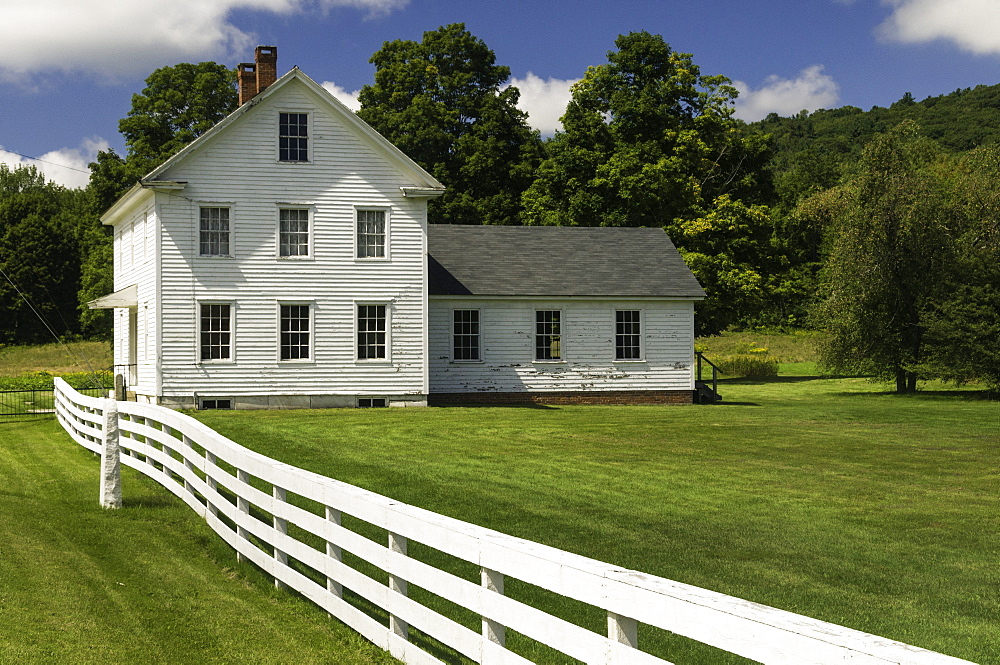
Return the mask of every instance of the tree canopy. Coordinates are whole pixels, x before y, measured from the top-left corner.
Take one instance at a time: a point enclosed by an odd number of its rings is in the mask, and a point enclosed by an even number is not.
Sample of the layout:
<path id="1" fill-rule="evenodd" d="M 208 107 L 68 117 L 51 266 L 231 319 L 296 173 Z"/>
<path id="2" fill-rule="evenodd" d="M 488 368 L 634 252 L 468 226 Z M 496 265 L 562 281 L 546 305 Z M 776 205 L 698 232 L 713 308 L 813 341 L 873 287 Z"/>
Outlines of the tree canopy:
<path id="1" fill-rule="evenodd" d="M 758 137 L 746 136 L 737 131 L 738 122 L 732 118 L 732 103 L 737 94 L 726 77 L 703 75 L 690 54 L 674 52 L 661 36 L 642 31 L 619 36 L 615 43 L 619 50 L 608 52 L 608 63 L 589 68 L 582 80 L 575 85 L 563 120 L 563 128 L 548 145 L 549 156 L 540 166 L 536 180 L 524 195 L 524 223 L 533 224 L 600 226 L 658 226 L 672 229 L 680 220 L 693 218 L 710 210 L 715 198 L 726 194 L 738 199 L 755 193 L 765 149 Z"/>
<path id="2" fill-rule="evenodd" d="M 370 59 L 376 68 L 374 85 L 363 86 L 359 96 L 361 117 L 449 188 L 445 196 L 431 202 L 428 215 L 432 223 L 503 224 L 517 223 L 520 210 L 520 197 L 531 181 L 542 149 L 538 134 L 527 126 L 526 114 L 516 106 L 520 94 L 515 86 L 503 87 L 511 74 L 509 68 L 495 63 L 495 53 L 480 39 L 471 34 L 461 22 L 425 32 L 421 41 L 397 40 L 385 43 Z"/>
<path id="3" fill-rule="evenodd" d="M 818 321 L 830 334 L 822 352 L 825 364 L 833 370 L 858 372 L 895 381 L 898 392 L 914 392 L 918 378 L 938 376 L 955 380 L 989 377 L 990 363 L 1000 359 L 997 343 L 981 334 L 1000 329 L 1000 314 L 995 306 L 1000 274 L 996 268 L 998 257 L 996 196 L 981 194 L 984 177 L 999 175 L 996 152 L 970 156 L 956 161 L 931 140 L 921 136 L 915 123 L 905 122 L 888 133 L 875 138 L 863 152 L 855 173 L 828 198 L 830 253 L 821 275 L 823 299 L 817 311 Z M 956 362 L 974 348 L 975 352 L 964 362 Z"/>

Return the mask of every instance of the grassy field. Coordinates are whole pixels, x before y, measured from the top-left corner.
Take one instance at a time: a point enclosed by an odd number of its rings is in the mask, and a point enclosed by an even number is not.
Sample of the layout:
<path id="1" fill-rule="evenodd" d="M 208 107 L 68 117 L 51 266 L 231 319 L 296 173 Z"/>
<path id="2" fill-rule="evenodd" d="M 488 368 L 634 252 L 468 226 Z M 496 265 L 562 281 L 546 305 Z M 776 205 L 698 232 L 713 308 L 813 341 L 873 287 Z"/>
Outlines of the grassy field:
<path id="1" fill-rule="evenodd" d="M 199 412 L 199 418 L 237 441 L 271 456 L 447 515 L 605 561 L 737 596 L 983 663 L 1000 662 L 1000 583 L 998 515 L 1000 404 L 966 392 L 929 392 L 900 398 L 865 380 L 787 376 L 767 383 L 724 383 L 725 405 L 710 407 L 642 407 L 466 408 L 264 412 Z M 675 638 L 640 630 L 641 645 L 678 663 L 737 663 L 745 661 Z M 600 631 L 601 613 L 548 599 L 537 590 L 509 582 L 508 593 L 535 602 Z M 527 644 L 522 650 L 545 662 L 565 662 Z M 786 368 L 808 370 L 810 363 Z"/>
<path id="2" fill-rule="evenodd" d="M 0 347 L 0 377 L 15 377 L 25 373 L 44 371 L 58 375 L 69 373 L 96 371 L 110 368 L 113 362 L 110 343 L 95 341 L 60 343 L 49 344 L 29 347 L 23 346 Z"/>
<path id="3" fill-rule="evenodd" d="M 275 458 L 447 515 L 588 556 L 984 663 L 1000 663 L 999 492 L 1000 402 L 933 383 L 916 395 L 898 396 L 864 379 L 816 377 L 809 336 L 790 340 L 744 333 L 707 339 L 722 354 L 726 345 L 763 346 L 786 361 L 779 378 L 765 382 L 723 381 L 723 405 L 698 407 L 451 408 L 260 412 L 198 412 L 197 417 L 244 445 Z M 271 587 L 264 577 L 236 559 L 188 508 L 151 482 L 126 470 L 126 509 L 109 513 L 97 508 L 97 461 L 47 419 L 0 423 L 0 580 L 0 662 L 390 662 L 384 655 L 315 608 Z M 640 627 L 640 645 L 676 663 L 744 663 L 741 659 Z M 603 630 L 603 615 L 509 579 L 507 594 L 535 603 L 595 630 Z M 475 579 L 478 572 L 411 542 L 410 553 Z M 515 634 L 508 641 L 540 662 L 569 663 Z M 411 586 L 412 596 L 449 612 L 443 601 Z M 478 631 L 478 618 L 455 610 L 454 617 Z"/>
<path id="4" fill-rule="evenodd" d="M 67 437 L 53 418 L 0 422 L 0 633 L 0 663 L 198 663 L 311 663 L 380 664 L 397 662 L 307 602 L 280 591 L 248 565 L 237 565 L 234 555 L 192 511 L 159 486 L 140 475 L 124 470 L 125 508 L 109 512 L 98 507 L 98 460 Z"/>

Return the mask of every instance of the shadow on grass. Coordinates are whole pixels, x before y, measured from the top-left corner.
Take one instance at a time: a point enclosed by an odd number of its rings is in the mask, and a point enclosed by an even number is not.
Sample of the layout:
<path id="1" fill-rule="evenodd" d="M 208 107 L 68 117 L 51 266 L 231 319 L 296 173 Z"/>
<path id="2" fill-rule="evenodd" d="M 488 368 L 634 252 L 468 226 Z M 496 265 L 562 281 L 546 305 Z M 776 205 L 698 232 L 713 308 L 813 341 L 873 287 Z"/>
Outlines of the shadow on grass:
<path id="1" fill-rule="evenodd" d="M 20 425 L 29 422 L 39 422 L 53 419 L 55 415 L 50 413 L 48 414 L 22 414 L 6 416 L 0 416 L 0 427 L 7 424 L 14 425 Z"/>
<path id="2" fill-rule="evenodd" d="M 122 508 L 152 509 L 157 509 L 176 508 L 184 503 L 173 495 L 158 497 L 129 498 L 127 495 L 122 498 Z"/>
<path id="3" fill-rule="evenodd" d="M 843 391 L 830 394 L 843 397 L 870 397 L 874 396 L 885 397 L 894 397 L 902 399 L 916 399 L 927 398 L 931 399 L 946 398 L 956 398 L 974 401 L 1000 401 L 1000 393 L 984 390 L 919 390 L 913 393 L 901 393 L 891 391 Z"/>
<path id="4" fill-rule="evenodd" d="M 724 399 L 716 404 L 708 405 L 706 406 L 745 406 L 760 407 L 762 404 L 751 402 L 744 402 L 728 401 Z"/>
<path id="5" fill-rule="evenodd" d="M 490 404 L 472 403 L 450 404 L 434 404 L 432 403 L 428 405 L 432 408 L 439 408 L 443 409 L 454 408 L 493 408 L 502 407 L 508 409 L 525 409 L 548 410 L 558 410 L 557 406 L 541 404 Z"/>

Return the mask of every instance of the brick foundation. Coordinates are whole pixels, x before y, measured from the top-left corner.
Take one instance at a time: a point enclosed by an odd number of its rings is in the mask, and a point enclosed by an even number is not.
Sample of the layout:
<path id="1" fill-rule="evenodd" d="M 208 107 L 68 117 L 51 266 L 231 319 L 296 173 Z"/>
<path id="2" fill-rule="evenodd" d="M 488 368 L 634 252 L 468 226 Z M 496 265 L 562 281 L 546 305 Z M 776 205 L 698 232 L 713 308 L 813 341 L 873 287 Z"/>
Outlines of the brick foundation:
<path id="1" fill-rule="evenodd" d="M 433 393 L 428 396 L 428 406 L 490 405 L 567 405 L 571 404 L 592 405 L 657 405 L 694 404 L 694 390 L 662 390 L 660 391 L 569 391 L 528 393 L 524 392 Z"/>

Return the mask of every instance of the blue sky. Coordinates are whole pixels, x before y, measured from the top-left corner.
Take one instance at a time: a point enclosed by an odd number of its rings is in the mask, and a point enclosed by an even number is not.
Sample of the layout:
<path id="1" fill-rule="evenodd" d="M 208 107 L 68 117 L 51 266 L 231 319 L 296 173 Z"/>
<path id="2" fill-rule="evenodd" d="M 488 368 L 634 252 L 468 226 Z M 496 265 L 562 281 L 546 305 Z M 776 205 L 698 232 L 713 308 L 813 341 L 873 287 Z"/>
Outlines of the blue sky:
<path id="1" fill-rule="evenodd" d="M 996 84 L 1000 78 L 1000 0 L 822 0 L 694 1 L 580 0 L 576 2 L 441 0 L 53 0 L 0 0 L 0 160 L 9 164 L 34 163 L 52 179 L 74 187 L 86 183 L 86 165 L 101 148 L 125 151 L 116 123 L 129 111 L 131 95 L 144 87 L 143 79 L 158 66 L 215 59 L 230 66 L 251 59 L 256 44 L 277 45 L 280 74 L 296 65 L 345 100 L 374 77 L 369 58 L 388 39 L 420 39 L 424 31 L 459 21 L 495 51 L 498 63 L 509 66 L 533 125 L 549 135 L 557 128 L 571 82 L 581 77 L 588 66 L 603 63 L 618 34 L 642 29 L 662 36 L 677 51 L 691 53 L 704 74 L 722 74 L 733 80 L 741 91 L 736 114 L 751 121 L 773 111 L 786 116 L 803 109 L 885 106 L 909 92 L 919 99 L 981 84 Z M 21 155 L 45 159 L 33 163 Z"/>

